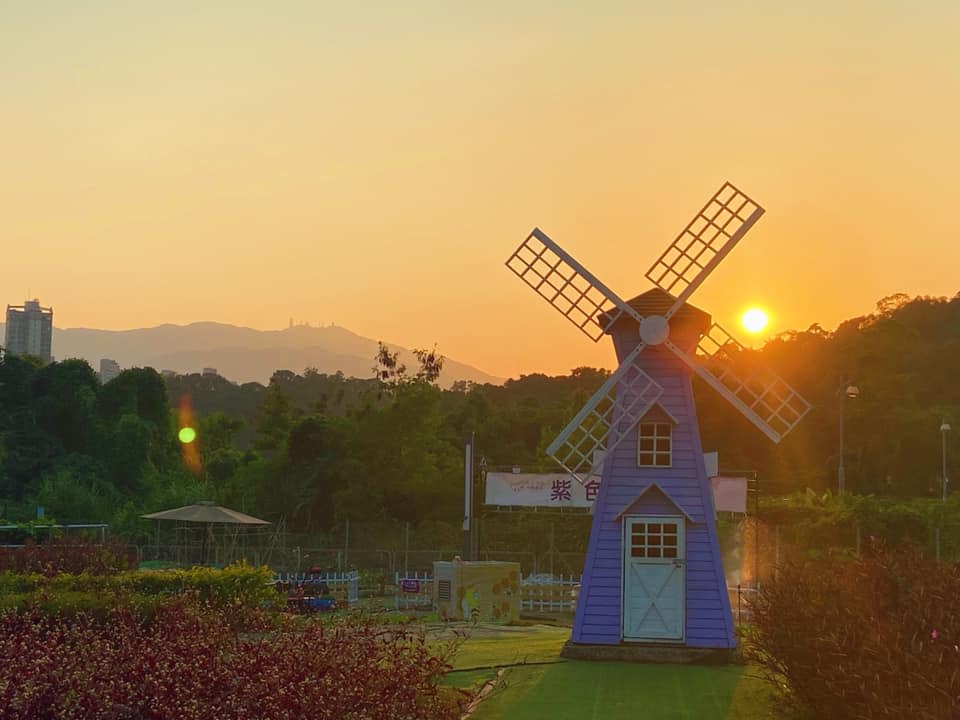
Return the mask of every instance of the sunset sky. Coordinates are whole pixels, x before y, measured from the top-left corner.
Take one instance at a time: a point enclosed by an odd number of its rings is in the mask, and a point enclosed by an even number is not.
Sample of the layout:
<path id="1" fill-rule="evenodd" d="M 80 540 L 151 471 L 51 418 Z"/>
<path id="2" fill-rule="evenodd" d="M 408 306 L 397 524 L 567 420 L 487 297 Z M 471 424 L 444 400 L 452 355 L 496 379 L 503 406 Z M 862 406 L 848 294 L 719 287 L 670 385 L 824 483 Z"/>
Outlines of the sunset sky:
<path id="1" fill-rule="evenodd" d="M 771 312 L 770 334 L 819 322 L 829 330 L 893 292 L 953 296 L 960 286 L 960 3 L 816 2 L 781 3 L 565 2 L 53 2 L 6 0 L 0 6 L 0 302 L 20 304 L 29 294 L 54 307 L 57 327 L 127 328 L 208 320 L 279 330 L 289 319 L 344 326 L 362 335 L 415 347 L 437 344 L 443 353 L 503 377 L 613 363 L 610 343 L 592 344 L 505 269 L 504 260 L 537 224 L 624 298 L 648 289 L 644 272 L 709 196 L 728 178 L 766 207 L 766 215 L 691 300 L 740 337 L 739 313 L 754 304 Z"/>

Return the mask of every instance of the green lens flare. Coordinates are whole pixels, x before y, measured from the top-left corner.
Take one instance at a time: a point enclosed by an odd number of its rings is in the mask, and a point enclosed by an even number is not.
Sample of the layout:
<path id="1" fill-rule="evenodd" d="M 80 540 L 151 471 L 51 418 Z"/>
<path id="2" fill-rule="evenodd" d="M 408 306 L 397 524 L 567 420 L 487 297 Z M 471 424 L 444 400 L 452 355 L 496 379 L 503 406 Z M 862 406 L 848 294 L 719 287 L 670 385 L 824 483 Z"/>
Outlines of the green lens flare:
<path id="1" fill-rule="evenodd" d="M 191 427 L 184 427 L 179 430 L 178 438 L 181 443 L 188 444 L 194 442 L 197 434 L 195 430 Z"/>

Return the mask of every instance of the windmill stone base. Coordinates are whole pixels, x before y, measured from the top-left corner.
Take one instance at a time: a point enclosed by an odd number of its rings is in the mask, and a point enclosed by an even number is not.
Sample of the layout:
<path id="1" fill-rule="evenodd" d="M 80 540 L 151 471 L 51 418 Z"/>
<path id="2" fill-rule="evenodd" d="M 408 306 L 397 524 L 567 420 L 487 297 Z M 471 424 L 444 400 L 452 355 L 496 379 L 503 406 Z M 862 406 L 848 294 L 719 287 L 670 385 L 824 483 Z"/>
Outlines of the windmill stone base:
<path id="1" fill-rule="evenodd" d="M 724 648 L 697 648 L 681 645 L 626 643 L 615 645 L 585 644 L 567 641 L 561 652 L 561 657 L 573 660 L 632 662 L 655 664 L 735 664 L 741 662 L 739 654 L 736 649 Z"/>

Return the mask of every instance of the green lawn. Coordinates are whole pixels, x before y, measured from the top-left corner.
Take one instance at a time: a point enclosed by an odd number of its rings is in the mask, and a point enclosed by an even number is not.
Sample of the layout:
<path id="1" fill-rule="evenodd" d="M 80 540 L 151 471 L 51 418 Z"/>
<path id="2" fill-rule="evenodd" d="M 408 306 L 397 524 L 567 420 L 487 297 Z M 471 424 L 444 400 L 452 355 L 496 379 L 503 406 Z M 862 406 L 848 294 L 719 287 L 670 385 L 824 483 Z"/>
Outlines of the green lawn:
<path id="1" fill-rule="evenodd" d="M 771 720 L 784 718 L 769 687 L 752 668 L 741 666 L 644 665 L 631 663 L 564 661 L 559 658 L 559 651 L 569 635 L 569 628 L 535 626 L 523 628 L 477 628 L 461 648 L 448 682 L 459 687 L 476 688 L 496 676 L 496 670 L 484 666 L 502 666 L 506 669 L 496 687 L 479 706 L 472 720 L 565 720 L 635 720 L 640 717 L 646 720 Z"/>

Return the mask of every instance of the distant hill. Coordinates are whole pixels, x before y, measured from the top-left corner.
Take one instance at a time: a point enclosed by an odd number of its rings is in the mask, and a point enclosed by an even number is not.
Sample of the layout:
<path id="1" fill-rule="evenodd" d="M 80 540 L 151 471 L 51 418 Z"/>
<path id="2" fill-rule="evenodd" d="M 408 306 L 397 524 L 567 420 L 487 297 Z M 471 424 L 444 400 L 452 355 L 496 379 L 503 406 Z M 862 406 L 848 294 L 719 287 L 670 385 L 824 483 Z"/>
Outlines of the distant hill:
<path id="1" fill-rule="evenodd" d="M 301 325 L 282 330 L 266 331 L 213 322 L 198 322 L 183 326 L 168 324 L 150 328 L 116 331 L 80 328 L 54 329 L 52 351 L 56 359 L 83 358 L 97 371 L 101 358 L 113 358 L 122 368 L 151 366 L 158 370 L 169 369 L 183 374 L 200 372 L 205 367 L 215 367 L 221 376 L 236 382 L 258 382 L 266 384 L 275 370 L 290 370 L 301 374 L 308 366 L 330 375 L 340 370 L 346 376 L 370 378 L 378 343 L 338 326 L 317 327 Z M 441 377 L 441 385 L 448 386 L 458 380 L 498 384 L 504 381 L 468 365 L 447 358 Z M 412 369 L 417 362 L 408 349 L 388 343 Z M 0 339 L 4 336 L 4 325 L 0 322 Z"/>

